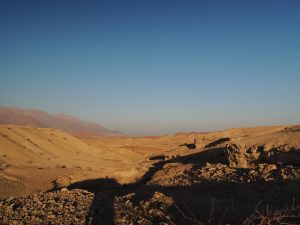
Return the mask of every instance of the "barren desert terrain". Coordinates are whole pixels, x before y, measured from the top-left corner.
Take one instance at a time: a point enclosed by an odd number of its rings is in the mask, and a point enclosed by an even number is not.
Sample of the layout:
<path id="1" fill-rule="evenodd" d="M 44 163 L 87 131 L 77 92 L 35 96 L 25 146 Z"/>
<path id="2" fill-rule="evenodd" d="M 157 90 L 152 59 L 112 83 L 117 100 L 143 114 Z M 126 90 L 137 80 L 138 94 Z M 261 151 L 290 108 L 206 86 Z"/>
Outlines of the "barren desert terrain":
<path id="1" fill-rule="evenodd" d="M 163 136 L 141 137 L 115 136 L 100 136 L 81 134 L 73 136 L 61 130 L 50 128 L 40 128 L 28 126 L 2 125 L 0 129 L 0 161 L 1 165 L 0 178 L 1 201 L 0 206 L 0 219 L 3 224 L 280 224 L 285 223 L 296 224 L 300 222 L 299 212 L 300 142 L 300 126 L 291 126 L 238 128 L 212 133 L 185 133 Z"/>

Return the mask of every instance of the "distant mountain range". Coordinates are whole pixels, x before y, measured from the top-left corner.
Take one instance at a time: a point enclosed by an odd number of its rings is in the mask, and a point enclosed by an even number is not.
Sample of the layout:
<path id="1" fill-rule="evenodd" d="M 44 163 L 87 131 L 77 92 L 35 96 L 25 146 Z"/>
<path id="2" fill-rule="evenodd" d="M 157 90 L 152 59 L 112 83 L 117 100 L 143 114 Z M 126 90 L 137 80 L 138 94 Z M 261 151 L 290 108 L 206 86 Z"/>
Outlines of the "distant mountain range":
<path id="1" fill-rule="evenodd" d="M 52 115 L 46 112 L 40 110 L 30 109 L 32 110 L 9 107 L 0 106 L 0 125 L 28 125 L 43 128 L 53 128 L 60 129 L 71 134 L 78 135 L 82 134 L 101 135 L 109 135 L 111 136 L 116 135 L 120 135 L 121 133 L 107 129 L 100 125 L 96 123 L 88 122 L 69 115 L 61 114 Z"/>

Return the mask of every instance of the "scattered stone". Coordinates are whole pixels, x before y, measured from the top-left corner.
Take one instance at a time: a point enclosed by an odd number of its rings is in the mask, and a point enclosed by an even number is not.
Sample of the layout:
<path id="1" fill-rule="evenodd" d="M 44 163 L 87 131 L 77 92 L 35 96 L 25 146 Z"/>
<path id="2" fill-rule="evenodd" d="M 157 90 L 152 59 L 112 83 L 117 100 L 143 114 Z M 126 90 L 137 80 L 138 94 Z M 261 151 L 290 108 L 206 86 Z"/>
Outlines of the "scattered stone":
<path id="1" fill-rule="evenodd" d="M 0 220 L 2 225 L 17 224 L 86 224 L 86 218 L 88 217 L 90 205 L 92 204 L 94 198 L 94 194 L 87 195 L 85 191 L 77 189 L 71 190 L 63 189 L 59 191 L 43 193 L 12 199 L 2 200 L 0 206 Z M 73 207 L 75 203 L 77 207 Z M 79 220 L 78 218 L 83 218 Z"/>

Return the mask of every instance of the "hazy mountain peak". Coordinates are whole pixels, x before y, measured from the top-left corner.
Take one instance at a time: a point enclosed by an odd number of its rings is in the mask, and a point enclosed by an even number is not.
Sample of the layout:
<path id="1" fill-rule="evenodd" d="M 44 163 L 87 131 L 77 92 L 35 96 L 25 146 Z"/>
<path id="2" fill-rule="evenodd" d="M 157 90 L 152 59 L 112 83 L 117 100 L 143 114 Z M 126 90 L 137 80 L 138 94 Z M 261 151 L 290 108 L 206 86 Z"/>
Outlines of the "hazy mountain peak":
<path id="1" fill-rule="evenodd" d="M 32 109 L 23 109 L 14 107 L 10 107 L 0 106 L 0 125 L 7 125 L 11 124 L 18 125 L 28 125 L 45 128 L 55 128 L 60 129 L 72 134 L 78 134 L 87 133 L 97 135 L 120 135 L 120 133 L 113 131 L 111 131 L 96 123 L 85 121 L 70 115 L 64 114 L 63 113 L 59 114 L 52 115 L 46 112 L 40 110 Z"/>

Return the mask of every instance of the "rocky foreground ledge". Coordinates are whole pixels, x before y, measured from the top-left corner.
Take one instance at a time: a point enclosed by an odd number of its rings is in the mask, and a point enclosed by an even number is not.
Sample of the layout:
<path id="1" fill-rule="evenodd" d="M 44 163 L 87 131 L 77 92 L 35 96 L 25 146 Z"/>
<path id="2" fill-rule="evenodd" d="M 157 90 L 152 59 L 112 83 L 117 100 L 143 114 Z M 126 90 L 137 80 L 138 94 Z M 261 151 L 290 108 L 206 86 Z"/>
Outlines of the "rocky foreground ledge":
<path id="1" fill-rule="evenodd" d="M 8 199 L 0 202 L 0 218 L 1 224 L 7 224 L 11 225 L 16 224 L 91 224 L 155 224 L 159 223 L 164 224 L 174 224 L 171 217 L 167 215 L 169 210 L 173 205 L 172 199 L 159 192 L 155 192 L 149 199 L 142 201 L 136 199 L 136 194 L 132 193 L 121 196 L 111 196 L 106 194 L 100 193 L 95 194 L 85 190 L 77 189 L 69 190 L 64 188 L 58 191 L 43 193 L 12 199 Z"/>
<path id="2" fill-rule="evenodd" d="M 203 206 L 207 200 L 203 196 L 197 199 L 195 195 L 190 197 L 194 198 L 193 203 L 199 210 L 203 214 L 192 214 L 191 210 L 196 210 L 186 205 L 181 201 L 176 201 L 173 197 L 179 195 L 179 192 L 172 197 L 161 192 L 155 191 L 143 190 L 143 192 L 124 192 L 117 195 L 112 192 L 108 193 L 102 192 L 93 193 L 85 190 L 77 189 L 69 190 L 65 188 L 57 191 L 42 193 L 11 199 L 4 200 L 0 202 L 0 218 L 1 224 L 6 225 L 44 224 L 47 225 L 58 224 L 87 225 L 102 224 L 131 225 L 135 224 L 146 225 L 157 224 L 164 225 L 168 225 L 180 224 L 185 225 L 190 224 L 194 225 L 205 224 L 209 225 L 218 224 L 241 224 L 245 225 L 264 224 L 299 224 L 300 220 L 300 207 L 293 204 L 285 208 L 281 208 L 275 211 L 267 209 L 253 211 L 245 217 L 240 217 L 238 208 L 228 208 L 219 215 L 217 211 L 218 205 L 210 207 Z M 217 199 L 213 198 L 211 202 L 220 203 L 227 198 L 222 198 Z M 219 191 L 212 187 L 212 192 Z M 205 194 L 209 198 L 210 194 Z M 230 204 L 235 204 L 233 200 Z"/>

